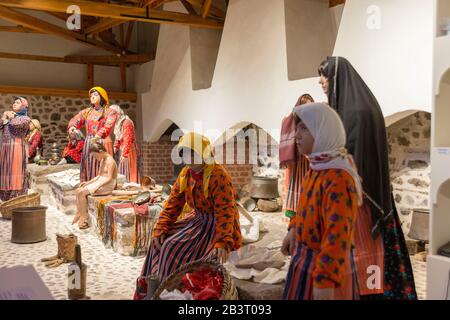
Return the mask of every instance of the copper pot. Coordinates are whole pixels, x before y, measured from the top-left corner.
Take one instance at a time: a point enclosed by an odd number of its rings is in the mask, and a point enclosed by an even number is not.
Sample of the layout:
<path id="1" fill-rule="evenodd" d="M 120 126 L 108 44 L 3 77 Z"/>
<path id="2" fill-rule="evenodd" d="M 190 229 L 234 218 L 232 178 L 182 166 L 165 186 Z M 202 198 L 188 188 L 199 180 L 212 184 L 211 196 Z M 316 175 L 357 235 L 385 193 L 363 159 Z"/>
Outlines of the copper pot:
<path id="1" fill-rule="evenodd" d="M 274 199 L 279 197 L 278 186 L 278 178 L 268 177 L 263 177 L 253 176 L 250 191 L 250 197 L 258 199 Z"/>

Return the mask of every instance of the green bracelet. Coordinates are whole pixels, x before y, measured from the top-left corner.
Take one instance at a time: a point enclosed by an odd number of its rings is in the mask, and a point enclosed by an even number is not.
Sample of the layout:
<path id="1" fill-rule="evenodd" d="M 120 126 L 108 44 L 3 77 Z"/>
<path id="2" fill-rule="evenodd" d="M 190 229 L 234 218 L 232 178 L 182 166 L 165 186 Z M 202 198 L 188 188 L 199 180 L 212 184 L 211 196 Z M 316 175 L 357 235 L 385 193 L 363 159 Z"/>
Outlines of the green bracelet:
<path id="1" fill-rule="evenodd" d="M 291 218 L 295 217 L 296 213 L 294 211 L 286 210 L 285 212 L 285 216 L 289 218 Z"/>

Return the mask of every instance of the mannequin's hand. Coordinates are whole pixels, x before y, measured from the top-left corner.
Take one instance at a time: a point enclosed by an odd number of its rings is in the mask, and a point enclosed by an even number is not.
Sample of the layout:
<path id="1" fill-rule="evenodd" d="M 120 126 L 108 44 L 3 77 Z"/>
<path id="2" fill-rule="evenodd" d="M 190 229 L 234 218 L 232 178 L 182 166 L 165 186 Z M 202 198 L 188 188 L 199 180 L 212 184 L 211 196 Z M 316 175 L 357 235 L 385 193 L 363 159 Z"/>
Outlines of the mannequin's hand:
<path id="1" fill-rule="evenodd" d="M 229 252 L 225 249 L 221 248 L 217 248 L 216 251 L 217 256 L 219 263 L 224 264 L 228 261 L 229 256 Z"/>
<path id="2" fill-rule="evenodd" d="M 295 244 L 295 228 L 291 228 L 285 237 L 282 245 L 281 252 L 286 256 L 292 256 L 294 250 Z"/>
<path id="3" fill-rule="evenodd" d="M 11 111 L 5 111 L 2 118 L 4 120 L 13 119 L 15 116 L 16 115 L 15 112 Z"/>
<path id="4" fill-rule="evenodd" d="M 159 250 L 161 250 L 162 246 L 164 243 L 166 239 L 166 236 L 164 235 L 162 235 L 158 237 L 153 239 L 155 247 Z"/>

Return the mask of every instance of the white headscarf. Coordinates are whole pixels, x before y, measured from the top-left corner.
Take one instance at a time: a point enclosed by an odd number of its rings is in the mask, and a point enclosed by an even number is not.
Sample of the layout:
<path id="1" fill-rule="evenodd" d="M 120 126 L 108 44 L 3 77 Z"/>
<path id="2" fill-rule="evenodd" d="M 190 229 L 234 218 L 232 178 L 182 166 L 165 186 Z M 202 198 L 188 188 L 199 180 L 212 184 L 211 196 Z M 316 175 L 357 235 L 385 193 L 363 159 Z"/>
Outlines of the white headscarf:
<path id="1" fill-rule="evenodd" d="M 340 169 L 344 170 L 350 174 L 354 181 L 358 196 L 358 204 L 362 206 L 363 198 L 363 191 L 360 177 L 355 166 L 352 156 L 348 154 L 345 148 L 346 142 L 346 133 L 342 122 L 337 112 L 327 105 L 323 103 L 311 103 L 294 108 L 295 113 L 307 127 L 314 139 L 314 142 L 312 154 L 306 156 L 310 159 L 311 170 L 319 171 L 333 169 Z"/>
<path id="2" fill-rule="evenodd" d="M 126 119 L 130 119 L 124 112 L 122 108 L 118 105 L 111 105 L 109 108 L 114 111 L 117 112 L 118 116 L 118 118 L 115 125 L 114 131 L 115 139 L 117 140 L 121 140 L 123 135 L 123 133 L 122 129 L 123 123 Z"/>

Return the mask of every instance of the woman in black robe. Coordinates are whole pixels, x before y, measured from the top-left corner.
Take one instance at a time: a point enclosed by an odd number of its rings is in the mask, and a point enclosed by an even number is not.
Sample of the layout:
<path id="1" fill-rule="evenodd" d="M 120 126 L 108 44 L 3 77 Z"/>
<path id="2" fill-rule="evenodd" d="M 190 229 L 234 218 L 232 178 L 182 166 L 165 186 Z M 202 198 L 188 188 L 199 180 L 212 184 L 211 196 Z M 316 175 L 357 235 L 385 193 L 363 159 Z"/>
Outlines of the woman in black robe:
<path id="1" fill-rule="evenodd" d="M 329 105 L 337 111 L 343 121 L 347 135 L 347 149 L 353 156 L 363 183 L 365 194 L 365 203 L 370 207 L 372 228 L 371 232 L 373 238 L 382 237 L 384 253 L 384 295 L 377 295 L 367 296 L 361 298 L 412 299 L 417 299 L 413 273 L 410 259 L 398 214 L 395 205 L 391 187 L 388 158 L 388 147 L 385 123 L 381 109 L 374 95 L 349 61 L 341 57 L 329 57 L 319 66 L 320 83 L 328 97 Z"/>

